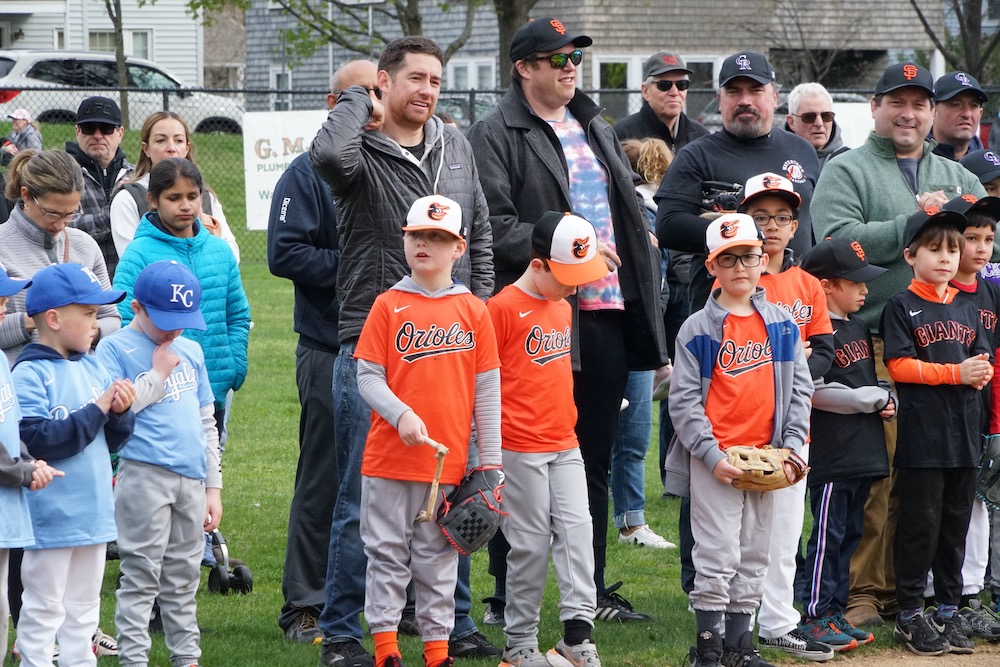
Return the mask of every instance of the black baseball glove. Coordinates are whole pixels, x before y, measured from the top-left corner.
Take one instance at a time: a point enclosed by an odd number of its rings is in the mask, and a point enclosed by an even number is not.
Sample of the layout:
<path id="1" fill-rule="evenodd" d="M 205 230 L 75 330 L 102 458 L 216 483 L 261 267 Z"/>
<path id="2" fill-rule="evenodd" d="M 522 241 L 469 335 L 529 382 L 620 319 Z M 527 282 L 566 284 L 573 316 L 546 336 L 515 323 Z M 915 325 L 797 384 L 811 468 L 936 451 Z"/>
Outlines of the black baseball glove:
<path id="1" fill-rule="evenodd" d="M 436 520 L 442 532 L 451 545 L 462 555 L 468 555 L 486 545 L 499 528 L 501 516 L 507 514 L 502 511 L 501 489 L 504 485 L 504 474 L 501 467 L 477 467 L 467 473 L 461 482 L 444 500 L 438 508 Z"/>
<path id="2" fill-rule="evenodd" d="M 989 435 L 984 437 L 984 447 L 981 461 L 976 480 L 976 496 L 986 504 L 990 509 L 995 511 L 1000 510 L 1000 435 Z"/>

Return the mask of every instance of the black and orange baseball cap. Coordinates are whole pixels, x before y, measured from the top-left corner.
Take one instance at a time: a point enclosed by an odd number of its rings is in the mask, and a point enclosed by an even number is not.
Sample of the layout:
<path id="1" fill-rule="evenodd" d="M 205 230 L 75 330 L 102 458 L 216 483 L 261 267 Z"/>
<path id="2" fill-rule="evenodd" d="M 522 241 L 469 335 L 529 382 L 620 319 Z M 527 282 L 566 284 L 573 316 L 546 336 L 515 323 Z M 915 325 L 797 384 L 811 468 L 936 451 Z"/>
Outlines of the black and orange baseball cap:
<path id="1" fill-rule="evenodd" d="M 903 233 L 903 244 L 904 248 L 908 247 L 927 229 L 935 226 L 952 227 L 961 232 L 967 227 L 967 220 L 965 215 L 956 211 L 943 209 L 936 206 L 930 206 L 918 210 L 907 219 Z"/>
<path id="2" fill-rule="evenodd" d="M 933 77 L 927 69 L 918 64 L 911 62 L 905 62 L 889 65 L 876 82 L 873 95 L 877 97 L 904 87 L 913 87 L 923 89 L 932 99 L 935 94 Z"/>
<path id="3" fill-rule="evenodd" d="M 979 198 L 969 192 L 949 200 L 942 208 L 946 210 L 956 211 L 966 216 L 973 214 L 983 214 L 995 221 L 1000 220 L 1000 198 L 991 196 Z"/>
<path id="4" fill-rule="evenodd" d="M 510 58 L 512 63 L 522 59 L 534 53 L 555 50 L 571 43 L 576 47 L 582 48 L 591 46 L 593 42 L 590 37 L 583 35 L 573 35 L 557 18 L 545 17 L 532 20 L 520 27 L 513 36 L 510 48 Z"/>
<path id="5" fill-rule="evenodd" d="M 550 270 L 558 282 L 567 286 L 579 286 L 601 279 L 610 272 L 605 259 L 598 253 L 598 242 L 595 227 L 584 218 L 568 212 L 548 211 L 533 225 L 532 244 L 534 251 L 547 259 Z"/>
<path id="6" fill-rule="evenodd" d="M 803 257 L 800 263 L 800 268 L 818 279 L 842 278 L 854 282 L 867 282 L 873 280 L 886 273 L 887 269 L 868 263 L 864 249 L 858 241 L 842 238 L 827 238 L 808 251 Z"/>

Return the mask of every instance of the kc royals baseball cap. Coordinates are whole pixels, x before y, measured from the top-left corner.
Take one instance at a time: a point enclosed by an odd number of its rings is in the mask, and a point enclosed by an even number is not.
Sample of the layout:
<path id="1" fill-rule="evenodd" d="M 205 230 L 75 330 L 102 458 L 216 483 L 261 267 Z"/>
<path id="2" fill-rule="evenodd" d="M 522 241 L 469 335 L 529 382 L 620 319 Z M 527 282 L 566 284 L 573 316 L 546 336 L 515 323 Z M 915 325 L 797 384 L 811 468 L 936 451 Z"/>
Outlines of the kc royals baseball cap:
<path id="1" fill-rule="evenodd" d="M 1000 198 L 990 196 L 979 198 L 970 193 L 966 193 L 950 200 L 941 208 L 945 210 L 956 211 L 968 217 L 973 214 L 983 214 L 995 221 L 1000 220 Z"/>
<path id="2" fill-rule="evenodd" d="M 740 213 L 732 213 L 720 216 L 710 223 L 706 232 L 707 261 L 711 261 L 722 252 L 732 247 L 741 246 L 761 247 L 763 243 L 762 234 L 750 216 Z"/>
<path id="3" fill-rule="evenodd" d="M 681 56 L 669 51 L 659 51 L 646 60 L 643 65 L 642 74 L 643 82 L 650 77 L 670 72 L 681 72 L 692 75 L 693 71 L 687 68 L 685 62 Z"/>
<path id="4" fill-rule="evenodd" d="M 574 35 L 557 19 L 549 17 L 530 20 L 516 31 L 512 39 L 509 55 L 512 62 L 516 62 L 534 53 L 555 50 L 571 43 L 576 47 L 582 48 L 591 46 L 593 42 L 590 37 L 583 35 Z"/>
<path id="5" fill-rule="evenodd" d="M 874 96 L 879 96 L 904 87 L 915 87 L 925 90 L 930 97 L 934 98 L 934 81 L 932 75 L 926 68 L 911 62 L 889 65 L 876 82 L 874 90 Z"/>
<path id="6" fill-rule="evenodd" d="M 972 92 L 982 104 L 988 101 L 988 96 L 982 89 L 977 79 L 964 71 L 954 71 L 945 74 L 936 80 L 934 84 L 935 96 L 935 102 L 944 102 L 964 92 Z"/>
<path id="7" fill-rule="evenodd" d="M 200 306 L 202 292 L 199 281 L 187 267 L 174 260 L 162 260 L 150 264 L 141 271 L 136 279 L 133 291 L 134 297 L 145 309 L 154 326 L 164 331 L 174 331 L 184 329 L 204 330 L 207 328 Z"/>
<path id="8" fill-rule="evenodd" d="M 854 282 L 867 282 L 875 279 L 887 272 L 885 268 L 869 264 L 863 246 L 857 241 L 841 238 L 827 238 L 808 251 L 801 260 L 800 267 L 818 279 L 842 278 Z"/>
<path id="9" fill-rule="evenodd" d="M 402 231 L 412 231 L 436 229 L 447 232 L 459 238 L 465 238 L 467 231 L 464 227 L 461 206 L 452 199 L 438 195 L 433 195 L 417 199 L 411 206 Z"/>
<path id="10" fill-rule="evenodd" d="M 747 77 L 757 82 L 765 85 L 775 81 L 776 77 L 772 66 L 763 54 L 749 51 L 745 51 L 729 56 L 723 63 L 719 72 L 719 88 L 723 87 L 733 79 L 740 77 Z"/>
<path id="11" fill-rule="evenodd" d="M 598 252 L 596 230 L 590 222 L 581 217 L 568 212 L 548 211 L 533 225 L 532 244 L 534 251 L 548 260 L 549 267 L 558 282 L 567 286 L 579 286 L 601 279 L 610 272 L 604 259 Z"/>
<path id="12" fill-rule="evenodd" d="M 960 160 L 960 164 L 978 177 L 980 183 L 985 184 L 989 183 L 1000 177 L 1000 154 L 991 150 L 981 149 L 967 154 Z"/>
<path id="13" fill-rule="evenodd" d="M 775 196 L 784 200 L 796 210 L 801 204 L 801 196 L 795 192 L 793 184 L 788 179 L 776 174 L 768 172 L 751 177 L 745 184 L 743 191 L 744 198 L 736 211 L 742 213 L 746 211 L 751 200 L 759 196 Z"/>
<path id="14" fill-rule="evenodd" d="M 0 266 L 0 298 L 9 297 L 32 285 L 30 280 L 25 281 L 10 278 L 2 266 Z"/>
<path id="15" fill-rule="evenodd" d="M 963 214 L 953 210 L 947 210 L 934 206 L 930 206 L 919 210 L 907 219 L 903 234 L 903 248 L 909 247 L 927 228 L 938 226 L 953 227 L 960 232 L 964 230 L 967 225 L 967 219 Z"/>
<path id="16" fill-rule="evenodd" d="M 58 308 L 72 304 L 91 305 L 102 305 L 118 303 L 124 299 L 126 292 L 121 290 L 104 290 L 98 278 L 90 268 L 77 263 L 66 263 L 53 265 L 42 269 L 33 275 L 26 297 L 26 311 L 29 316 L 51 309 Z"/>

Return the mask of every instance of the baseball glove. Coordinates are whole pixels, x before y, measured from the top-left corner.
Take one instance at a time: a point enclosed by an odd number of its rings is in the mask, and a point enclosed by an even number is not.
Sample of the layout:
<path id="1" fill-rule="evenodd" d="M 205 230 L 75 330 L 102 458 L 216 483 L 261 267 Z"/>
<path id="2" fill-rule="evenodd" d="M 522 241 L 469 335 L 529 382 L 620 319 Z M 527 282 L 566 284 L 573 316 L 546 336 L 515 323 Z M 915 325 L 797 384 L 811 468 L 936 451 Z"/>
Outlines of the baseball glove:
<path id="1" fill-rule="evenodd" d="M 989 435 L 984 437 L 984 448 L 981 461 L 976 480 L 976 496 L 981 500 L 992 510 L 996 511 L 1000 510 L 1000 435 Z"/>
<path id="2" fill-rule="evenodd" d="M 798 454 L 788 448 L 773 448 L 769 445 L 761 448 L 746 446 L 734 446 L 725 450 L 729 464 L 743 471 L 743 475 L 733 480 L 733 486 L 738 489 L 748 491 L 769 491 L 785 488 L 803 479 L 809 470 L 809 466 Z M 785 462 L 791 463 L 797 472 L 791 483 L 785 472 Z"/>
<path id="3" fill-rule="evenodd" d="M 477 467 L 467 473 L 459 485 L 444 500 L 437 510 L 436 521 L 447 540 L 461 555 L 468 555 L 484 546 L 493 536 L 500 525 L 501 516 L 506 514 L 502 509 L 501 489 L 504 485 L 504 474 L 501 467 Z"/>

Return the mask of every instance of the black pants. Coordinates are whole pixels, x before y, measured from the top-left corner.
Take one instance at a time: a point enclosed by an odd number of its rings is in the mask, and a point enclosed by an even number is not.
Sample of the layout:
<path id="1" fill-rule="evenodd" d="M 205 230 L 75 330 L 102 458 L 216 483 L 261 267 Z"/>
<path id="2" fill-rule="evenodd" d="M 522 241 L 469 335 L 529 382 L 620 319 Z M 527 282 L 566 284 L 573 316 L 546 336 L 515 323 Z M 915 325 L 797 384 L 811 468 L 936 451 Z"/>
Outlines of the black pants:
<path id="1" fill-rule="evenodd" d="M 965 544 L 974 498 L 976 470 L 971 468 L 937 469 L 896 468 L 894 483 L 899 499 L 899 509 L 894 548 L 897 600 L 901 610 L 922 608 L 928 571 L 933 571 L 936 605 L 959 605 L 962 589 L 961 570 L 965 554 Z"/>
<path id="2" fill-rule="evenodd" d="M 594 528 L 595 573 L 599 594 L 603 593 L 602 573 L 605 567 L 608 525 L 609 481 L 611 451 L 618 429 L 618 419 L 628 373 L 626 361 L 624 330 L 625 316 L 621 311 L 580 311 L 578 336 L 581 350 L 581 370 L 574 373 L 574 396 L 578 414 L 576 430 L 586 471 L 590 507 Z"/>

